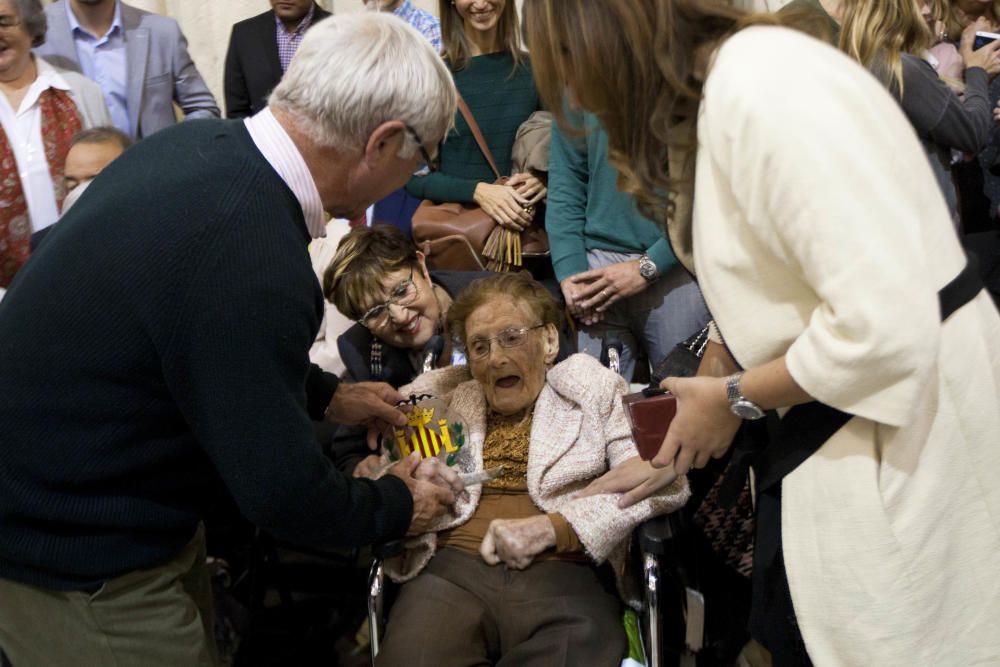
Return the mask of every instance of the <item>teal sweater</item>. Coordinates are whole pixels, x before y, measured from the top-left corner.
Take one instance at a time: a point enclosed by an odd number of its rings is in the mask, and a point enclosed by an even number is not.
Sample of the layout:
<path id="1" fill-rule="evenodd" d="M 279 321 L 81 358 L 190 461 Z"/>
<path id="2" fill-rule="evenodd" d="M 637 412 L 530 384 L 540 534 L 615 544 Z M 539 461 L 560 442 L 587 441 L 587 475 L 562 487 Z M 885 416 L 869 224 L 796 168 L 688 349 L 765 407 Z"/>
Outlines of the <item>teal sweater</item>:
<path id="1" fill-rule="evenodd" d="M 485 138 L 502 175 L 510 175 L 512 149 L 518 128 L 540 105 L 530 66 L 526 63 L 512 73 L 513 59 L 509 52 L 472 57 L 465 68 L 453 73 L 456 87 L 468 105 Z M 425 176 L 413 177 L 406 186 L 407 193 L 421 199 L 430 199 L 436 202 L 472 202 L 476 186 L 481 182 L 492 183 L 497 180 L 460 112 L 456 112 L 453 128 L 440 148 L 440 171 Z"/>
<path id="2" fill-rule="evenodd" d="M 633 198 L 617 189 L 617 170 L 608 162 L 608 137 L 592 114 L 570 114 L 567 120 L 585 129 L 585 136 L 568 136 L 560 130 L 557 123 L 553 124 L 550 158 L 546 226 L 550 242 L 552 260 L 557 279 L 561 281 L 570 276 L 588 270 L 586 251 L 598 249 L 627 253 L 647 253 L 662 275 L 677 262 L 662 229 L 653 222 L 640 214 Z"/>
<path id="3" fill-rule="evenodd" d="M 337 380 L 310 366 L 308 354 L 323 313 L 323 299 L 307 253 L 308 237 L 300 203 L 255 147 L 242 121 L 194 120 L 168 128 L 134 146 L 103 171 L 18 274 L 0 308 L 0 572 L 1 577 L 49 588 L 87 590 L 114 576 L 169 561 L 191 538 L 206 505 L 214 496 L 227 490 L 247 518 L 281 538 L 326 547 L 351 547 L 403 536 L 410 521 L 412 499 L 401 479 L 350 480 L 335 471 L 316 442 L 310 417 L 320 418 Z"/>

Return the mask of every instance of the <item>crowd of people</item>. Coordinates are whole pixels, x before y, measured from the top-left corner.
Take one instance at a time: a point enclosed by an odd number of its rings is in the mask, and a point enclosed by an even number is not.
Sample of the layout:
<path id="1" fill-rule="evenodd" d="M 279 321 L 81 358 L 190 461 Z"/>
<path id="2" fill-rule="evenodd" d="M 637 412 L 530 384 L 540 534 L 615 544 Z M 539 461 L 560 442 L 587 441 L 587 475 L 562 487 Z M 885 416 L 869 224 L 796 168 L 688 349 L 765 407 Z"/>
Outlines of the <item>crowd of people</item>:
<path id="1" fill-rule="evenodd" d="M 1000 617 L 1000 496 L 991 474 L 1000 469 L 1000 172 L 993 164 L 1000 145 L 1000 9 L 984 0 L 792 0 L 775 14 L 749 14 L 726 0 L 523 0 L 453 0 L 438 0 L 436 16 L 405 0 L 358 0 L 358 12 L 334 16 L 312 0 L 270 0 L 271 9 L 233 25 L 226 53 L 222 109 L 200 75 L 176 21 L 112 0 L 0 1 L 0 665 L 219 665 L 221 660 L 207 558 L 230 517 L 210 513 L 224 497 L 258 530 L 288 543 L 327 550 L 400 543 L 384 570 L 399 586 L 375 665 L 617 665 L 636 656 L 626 610 L 639 607 L 628 545 L 637 525 L 661 514 L 683 513 L 705 575 L 716 578 L 707 623 L 719 637 L 698 659 L 720 665 L 991 664 L 1000 660 L 994 620 Z M 676 413 L 653 460 L 639 457 L 622 398 L 648 384 L 676 397 Z M 424 448 L 404 446 L 418 428 Z"/>

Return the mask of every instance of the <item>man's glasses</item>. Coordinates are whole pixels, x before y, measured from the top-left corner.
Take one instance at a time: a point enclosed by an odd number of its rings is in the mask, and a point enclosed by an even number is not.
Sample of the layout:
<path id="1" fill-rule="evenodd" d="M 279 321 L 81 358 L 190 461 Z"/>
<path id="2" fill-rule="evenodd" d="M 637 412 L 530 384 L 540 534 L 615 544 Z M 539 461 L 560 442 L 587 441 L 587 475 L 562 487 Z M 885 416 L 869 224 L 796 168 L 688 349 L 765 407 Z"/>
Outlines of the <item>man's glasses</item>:
<path id="1" fill-rule="evenodd" d="M 531 327 L 519 328 L 509 328 L 502 331 L 493 337 L 487 338 L 475 338 L 470 341 L 467 346 L 467 353 L 470 358 L 478 360 L 489 356 L 492 341 L 497 341 L 502 348 L 511 348 L 520 346 L 524 344 L 530 331 L 544 327 L 546 324 L 539 324 Z"/>
<path id="2" fill-rule="evenodd" d="M 390 318 L 390 306 L 394 305 L 405 307 L 413 304 L 419 295 L 419 291 L 413 279 L 413 270 L 411 267 L 409 277 L 394 288 L 390 293 L 388 299 L 381 303 L 374 306 L 364 313 L 358 321 L 368 329 L 380 328 L 386 325 Z"/>
<path id="3" fill-rule="evenodd" d="M 424 145 L 423 141 L 414 128 L 407 124 L 405 127 L 407 131 L 417 143 L 421 156 L 423 160 L 423 164 L 413 174 L 419 176 L 424 176 L 439 170 L 440 152 L 433 160 Z"/>

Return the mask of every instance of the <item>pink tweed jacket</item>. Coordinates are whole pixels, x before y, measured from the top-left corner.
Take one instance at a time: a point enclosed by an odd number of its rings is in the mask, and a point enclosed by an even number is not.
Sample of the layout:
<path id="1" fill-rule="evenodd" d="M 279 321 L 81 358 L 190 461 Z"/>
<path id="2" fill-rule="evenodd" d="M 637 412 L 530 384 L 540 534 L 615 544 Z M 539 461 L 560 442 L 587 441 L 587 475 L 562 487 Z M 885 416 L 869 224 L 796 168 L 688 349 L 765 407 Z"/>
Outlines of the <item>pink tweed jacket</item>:
<path id="1" fill-rule="evenodd" d="M 683 476 L 656 495 L 624 510 L 617 507 L 618 494 L 603 494 L 574 500 L 571 495 L 611 468 L 638 455 L 620 399 L 628 387 L 623 379 L 589 356 L 577 353 L 550 369 L 534 408 L 527 471 L 528 492 L 535 505 L 545 512 L 560 512 L 574 529 L 590 557 L 598 564 L 608 560 L 614 568 L 622 595 L 629 601 L 633 596 L 625 593 L 622 580 L 628 537 L 639 524 L 652 516 L 671 512 L 684 504 L 691 493 Z M 461 472 L 481 471 L 487 407 L 483 391 L 464 365 L 425 373 L 400 391 L 404 394 L 432 394 L 442 399 L 465 421 L 466 441 L 455 464 Z M 454 513 L 440 518 L 429 533 L 406 540 L 404 555 L 386 562 L 386 572 L 398 583 L 414 578 L 427 564 L 436 550 L 436 532 L 463 524 L 474 514 L 483 490 L 479 485 L 468 488 L 468 498 L 457 501 Z"/>

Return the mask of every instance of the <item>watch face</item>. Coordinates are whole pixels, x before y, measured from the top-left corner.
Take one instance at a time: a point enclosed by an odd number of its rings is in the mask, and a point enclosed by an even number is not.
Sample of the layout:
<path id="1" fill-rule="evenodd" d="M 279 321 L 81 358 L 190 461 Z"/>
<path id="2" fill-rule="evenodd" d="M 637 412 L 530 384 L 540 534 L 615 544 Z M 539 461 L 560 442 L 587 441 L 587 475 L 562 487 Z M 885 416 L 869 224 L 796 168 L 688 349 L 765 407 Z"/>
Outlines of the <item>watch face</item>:
<path id="1" fill-rule="evenodd" d="M 648 280 L 656 276 L 656 269 L 655 265 L 650 261 L 642 261 L 639 265 L 639 272 L 642 277 Z"/>
<path id="2" fill-rule="evenodd" d="M 731 411 L 742 419 L 751 420 L 755 420 L 761 418 L 765 414 L 761 408 L 749 401 L 742 400 L 731 403 Z"/>

